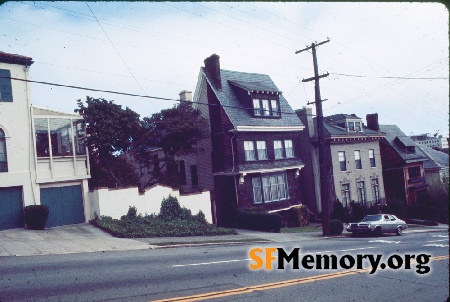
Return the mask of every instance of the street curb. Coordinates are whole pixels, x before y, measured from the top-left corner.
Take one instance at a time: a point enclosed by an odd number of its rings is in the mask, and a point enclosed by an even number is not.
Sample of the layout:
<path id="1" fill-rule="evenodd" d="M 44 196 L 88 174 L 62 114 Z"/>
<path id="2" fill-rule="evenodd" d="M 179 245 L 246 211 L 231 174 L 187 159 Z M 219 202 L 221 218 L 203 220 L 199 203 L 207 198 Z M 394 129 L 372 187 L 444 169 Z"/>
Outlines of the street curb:
<path id="1" fill-rule="evenodd" d="M 281 243 L 277 241 L 265 240 L 260 241 L 240 241 L 218 242 L 213 242 L 195 243 L 177 244 L 163 245 L 151 244 L 150 250 L 151 249 L 177 248 L 184 247 L 193 247 L 212 246 L 229 245 L 227 244 L 234 245 L 240 244 L 259 243 Z M 419 233 L 432 232 L 447 232 L 447 229 L 437 229 L 433 230 L 411 230 L 403 234 Z M 317 239 L 345 238 L 349 238 L 348 234 L 342 234 L 344 235 L 329 236 L 321 237 L 317 237 Z"/>
<path id="2" fill-rule="evenodd" d="M 269 243 L 274 241 L 267 240 L 265 241 L 239 241 L 221 242 L 201 243 L 193 243 L 183 244 L 163 245 L 160 246 L 152 244 L 150 248 L 151 249 L 159 249 L 169 248 L 190 247 L 195 247 L 210 246 L 229 245 L 227 244 L 234 245 L 240 244 L 259 243 Z"/>

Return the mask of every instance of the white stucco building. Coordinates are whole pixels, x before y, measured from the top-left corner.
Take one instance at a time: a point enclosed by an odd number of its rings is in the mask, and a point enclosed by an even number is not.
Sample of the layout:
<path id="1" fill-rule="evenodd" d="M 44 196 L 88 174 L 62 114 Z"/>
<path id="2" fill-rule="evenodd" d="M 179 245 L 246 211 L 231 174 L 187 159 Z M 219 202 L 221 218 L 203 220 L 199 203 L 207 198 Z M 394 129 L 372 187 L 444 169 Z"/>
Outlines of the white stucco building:
<path id="1" fill-rule="evenodd" d="M 84 143 L 85 131 L 82 117 L 77 114 L 59 112 L 55 110 L 31 106 L 29 83 L 22 80 L 28 80 L 29 69 L 33 62 L 31 58 L 18 55 L 0 52 L 0 230 L 24 226 L 23 215 L 23 208 L 28 205 L 43 204 L 49 207 L 50 212 L 46 227 L 85 222 L 91 216 L 86 205 L 88 194 L 88 186 L 87 179 L 90 178 L 88 157 Z"/>
<path id="2" fill-rule="evenodd" d="M 411 135 L 410 138 L 415 141 L 418 145 L 422 147 L 423 146 L 431 148 L 446 149 L 450 148 L 449 147 L 448 142 L 448 138 L 441 136 L 443 135 L 435 136 L 430 136 L 430 134 L 426 133 L 427 134 L 415 135 Z"/>

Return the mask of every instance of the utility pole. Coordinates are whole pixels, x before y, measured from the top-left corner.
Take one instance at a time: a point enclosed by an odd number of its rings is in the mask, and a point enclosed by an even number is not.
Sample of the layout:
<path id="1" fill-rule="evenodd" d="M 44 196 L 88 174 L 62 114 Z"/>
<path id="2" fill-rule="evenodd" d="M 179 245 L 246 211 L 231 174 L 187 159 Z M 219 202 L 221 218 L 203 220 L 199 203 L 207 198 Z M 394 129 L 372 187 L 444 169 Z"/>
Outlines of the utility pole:
<path id="1" fill-rule="evenodd" d="M 327 174 L 328 174 L 326 162 L 326 156 L 323 117 L 322 104 L 323 100 L 321 99 L 320 92 L 319 79 L 328 76 L 328 73 L 319 76 L 316 51 L 316 47 L 330 41 L 329 39 L 319 43 L 313 43 L 308 47 L 302 50 L 296 51 L 295 54 L 311 49 L 312 49 L 314 69 L 314 77 L 302 80 L 302 82 L 307 82 L 313 80 L 315 81 L 315 100 L 316 112 L 316 116 L 318 131 L 319 155 L 320 188 L 322 211 L 322 225 L 323 235 L 326 236 L 330 235 L 330 226 L 329 199 L 329 194 Z"/>

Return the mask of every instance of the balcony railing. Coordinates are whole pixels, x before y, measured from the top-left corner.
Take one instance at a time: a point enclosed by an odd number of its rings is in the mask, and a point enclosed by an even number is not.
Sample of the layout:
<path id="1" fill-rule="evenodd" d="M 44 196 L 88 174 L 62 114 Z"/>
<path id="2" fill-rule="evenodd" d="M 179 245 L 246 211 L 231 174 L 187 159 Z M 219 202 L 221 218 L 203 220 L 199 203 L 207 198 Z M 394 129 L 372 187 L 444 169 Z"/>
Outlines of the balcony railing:
<path id="1" fill-rule="evenodd" d="M 410 184 L 418 183 L 423 182 L 425 182 L 426 179 L 423 177 L 417 177 L 415 178 L 409 179 L 408 182 Z"/>

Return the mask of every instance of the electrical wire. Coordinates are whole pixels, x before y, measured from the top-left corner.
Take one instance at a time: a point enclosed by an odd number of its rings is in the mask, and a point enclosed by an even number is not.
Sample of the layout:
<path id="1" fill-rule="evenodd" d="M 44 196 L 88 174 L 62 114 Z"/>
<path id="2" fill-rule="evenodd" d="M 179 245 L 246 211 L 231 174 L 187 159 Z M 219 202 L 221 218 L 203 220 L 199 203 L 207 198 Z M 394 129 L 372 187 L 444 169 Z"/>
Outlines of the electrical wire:
<path id="1" fill-rule="evenodd" d="M 144 98 L 160 100 L 165 101 L 170 101 L 183 103 L 203 105 L 210 106 L 217 106 L 222 107 L 239 109 L 246 110 L 253 110 L 254 108 L 234 106 L 230 105 L 216 104 L 211 104 L 207 103 L 176 99 L 137 94 L 108 90 L 104 90 L 98 89 L 79 86 L 69 85 L 40 81 L 21 79 L 22 78 L 8 77 L 0 76 L 0 78 L 32 83 L 47 85 L 59 87 L 69 88 L 89 91 L 98 92 L 102 92 L 107 93 L 127 96 Z M 297 114 L 294 112 L 289 112 L 279 111 L 280 114 Z"/>

